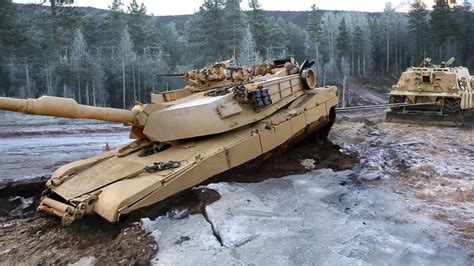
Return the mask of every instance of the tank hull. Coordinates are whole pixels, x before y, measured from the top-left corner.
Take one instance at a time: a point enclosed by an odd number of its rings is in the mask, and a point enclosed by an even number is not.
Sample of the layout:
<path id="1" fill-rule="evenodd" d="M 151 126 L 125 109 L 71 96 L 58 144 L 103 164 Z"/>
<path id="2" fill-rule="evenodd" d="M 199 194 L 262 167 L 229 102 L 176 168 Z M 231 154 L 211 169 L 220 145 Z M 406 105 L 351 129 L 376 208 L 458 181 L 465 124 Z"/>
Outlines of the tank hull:
<path id="1" fill-rule="evenodd" d="M 199 184 L 210 178 L 224 173 L 253 161 L 271 158 L 307 137 L 318 132 L 323 132 L 331 126 L 334 118 L 334 110 L 338 101 L 335 87 L 314 89 L 311 93 L 304 94 L 270 116 L 247 126 L 226 133 L 168 143 L 166 149 L 143 157 L 143 151 L 156 143 L 149 141 L 138 141 L 98 156 L 64 166 L 55 171 L 51 179 L 47 184 L 48 190 L 39 207 L 41 211 L 61 217 L 64 224 L 68 224 L 87 214 L 96 213 L 111 222 L 117 222 L 121 216 L 130 212 L 159 202 L 179 192 Z M 170 161 L 179 162 L 179 167 L 153 172 L 143 170 L 157 163 Z"/>
<path id="2" fill-rule="evenodd" d="M 474 91 L 472 85 L 474 80 L 470 75 L 468 69 L 463 67 L 451 67 L 431 65 L 428 67 L 416 67 L 410 68 L 402 74 L 397 84 L 392 89 L 390 93 L 390 103 L 418 104 L 417 106 L 398 108 L 394 108 L 387 115 L 387 121 L 395 122 L 425 124 L 447 126 L 458 126 L 462 125 L 466 115 L 472 110 L 474 110 Z M 420 104 L 427 104 L 422 106 Z"/>

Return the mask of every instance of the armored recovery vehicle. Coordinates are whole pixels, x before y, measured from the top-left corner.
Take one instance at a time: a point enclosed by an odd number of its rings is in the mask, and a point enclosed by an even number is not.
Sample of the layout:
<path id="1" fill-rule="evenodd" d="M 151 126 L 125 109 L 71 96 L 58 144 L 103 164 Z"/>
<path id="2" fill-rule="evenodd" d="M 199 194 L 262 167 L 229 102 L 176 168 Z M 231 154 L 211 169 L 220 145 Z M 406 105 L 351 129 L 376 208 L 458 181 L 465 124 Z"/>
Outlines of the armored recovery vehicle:
<path id="1" fill-rule="evenodd" d="M 336 87 L 316 88 L 316 76 L 307 60 L 300 66 L 293 60 L 285 60 L 247 68 L 230 68 L 227 63 L 220 63 L 204 69 L 181 74 L 181 77 L 191 82 L 185 88 L 151 95 L 151 103 L 137 105 L 131 110 L 94 107 L 79 105 L 72 99 L 44 96 L 38 99 L 26 99 L 0 98 L 0 109 L 31 114 L 71 118 L 82 118 L 118 122 L 131 126 L 130 137 L 133 142 L 96 156 L 68 164 L 57 169 L 47 183 L 38 210 L 61 218 L 63 224 L 67 225 L 87 214 L 98 214 L 110 222 L 116 222 L 122 216 L 135 210 L 161 201 L 179 192 L 199 184 L 207 179 L 252 161 L 269 158 L 287 149 L 302 139 L 322 131 L 328 132 L 335 118 L 335 110 L 338 100 Z"/>
<path id="2" fill-rule="evenodd" d="M 474 111 L 474 77 L 470 76 L 468 68 L 462 67 L 452 67 L 455 58 L 451 58 L 448 62 L 443 62 L 439 65 L 435 65 L 431 64 L 431 60 L 427 58 L 417 67 L 410 67 L 402 74 L 397 84 L 392 89 L 390 93 L 390 103 L 401 103 L 410 104 L 411 106 L 393 108 L 387 115 L 387 121 L 396 122 L 404 122 L 423 123 L 439 125 L 457 126 L 461 125 L 466 117 L 471 116 L 470 112 Z"/>

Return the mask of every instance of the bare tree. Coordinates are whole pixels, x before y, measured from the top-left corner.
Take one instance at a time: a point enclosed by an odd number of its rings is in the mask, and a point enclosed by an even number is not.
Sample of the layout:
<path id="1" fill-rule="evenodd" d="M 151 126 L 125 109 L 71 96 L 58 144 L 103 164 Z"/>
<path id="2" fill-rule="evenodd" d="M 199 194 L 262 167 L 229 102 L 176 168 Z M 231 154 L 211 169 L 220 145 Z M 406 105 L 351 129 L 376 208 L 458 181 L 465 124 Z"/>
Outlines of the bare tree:
<path id="1" fill-rule="evenodd" d="M 71 46 L 71 63 L 72 71 L 76 74 L 77 82 L 77 89 L 76 87 L 77 95 L 77 99 L 81 104 L 82 102 L 81 77 L 81 74 L 83 71 L 84 64 L 86 59 L 87 47 L 84 37 L 81 30 L 76 30 L 74 39 Z"/>
<path id="2" fill-rule="evenodd" d="M 103 64 L 103 56 L 101 50 L 97 47 L 95 55 L 91 59 L 91 64 L 92 86 L 92 98 L 94 106 L 101 105 L 105 105 L 105 101 L 106 93 L 104 87 L 104 80 L 105 74 Z"/>
<path id="3" fill-rule="evenodd" d="M 134 50 L 134 45 L 132 41 L 127 27 L 126 27 L 123 32 L 121 41 L 118 46 L 117 54 L 119 59 L 121 63 L 122 73 L 122 78 L 123 100 L 123 108 L 126 109 L 127 107 L 127 100 L 126 95 L 127 97 L 126 80 L 126 67 L 130 65 L 134 61 L 136 57 Z"/>
<path id="4" fill-rule="evenodd" d="M 346 107 L 347 103 L 347 80 L 350 74 L 350 66 L 349 62 L 345 57 L 341 58 L 341 70 L 343 77 L 343 83 L 342 88 L 343 86 L 342 99 L 342 106 L 343 108 Z"/>
<path id="5" fill-rule="evenodd" d="M 387 2 L 385 6 L 384 12 L 386 28 L 386 69 L 387 73 L 389 72 L 390 62 L 390 45 L 391 31 L 394 12 L 394 9 L 391 2 Z"/>

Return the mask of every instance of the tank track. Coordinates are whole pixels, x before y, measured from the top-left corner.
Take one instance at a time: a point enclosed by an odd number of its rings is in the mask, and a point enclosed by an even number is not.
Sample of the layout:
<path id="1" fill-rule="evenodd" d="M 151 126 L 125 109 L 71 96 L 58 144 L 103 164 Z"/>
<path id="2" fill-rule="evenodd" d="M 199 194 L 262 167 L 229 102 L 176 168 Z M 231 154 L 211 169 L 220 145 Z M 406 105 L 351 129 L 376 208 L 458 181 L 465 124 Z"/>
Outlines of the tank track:
<path id="1" fill-rule="evenodd" d="M 454 114 L 446 114 L 442 115 L 434 113 L 424 112 L 406 112 L 406 113 L 390 111 L 386 115 L 386 122 L 400 123 L 415 124 L 422 125 L 435 126 L 439 126 L 458 127 L 464 125 L 464 117 L 463 113 L 459 112 Z"/>

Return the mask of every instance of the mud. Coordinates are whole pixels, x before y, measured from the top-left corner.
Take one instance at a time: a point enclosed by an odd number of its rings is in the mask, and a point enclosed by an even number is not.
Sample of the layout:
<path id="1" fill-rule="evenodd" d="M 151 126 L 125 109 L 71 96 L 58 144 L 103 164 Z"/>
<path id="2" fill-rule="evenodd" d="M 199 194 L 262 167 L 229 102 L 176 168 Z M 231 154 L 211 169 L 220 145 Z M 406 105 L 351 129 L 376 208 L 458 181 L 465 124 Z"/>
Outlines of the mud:
<path id="1" fill-rule="evenodd" d="M 97 217 L 88 217 L 82 221 L 69 227 L 62 227 L 58 220 L 38 214 L 36 210 L 45 181 L 39 180 L 31 183 L 9 184 L 0 190 L 0 260 L 4 265 L 25 264 L 36 265 L 65 264 L 74 263 L 86 257 L 92 258 L 95 263 L 117 264 L 121 265 L 138 264 L 147 264 L 149 259 L 157 250 L 157 246 L 152 238 L 145 235 L 138 223 L 129 222 L 113 225 Z"/>
<path id="2" fill-rule="evenodd" d="M 356 179 L 363 185 L 372 180 L 379 180 L 378 186 L 390 187 L 393 191 L 409 198 L 417 198 L 424 201 L 424 206 L 412 210 L 435 218 L 453 226 L 453 230 L 450 234 L 456 235 L 461 246 L 470 247 L 474 246 L 474 215 L 472 211 L 474 206 L 474 132 L 471 125 L 451 128 L 408 124 L 386 123 L 374 123 L 370 121 L 356 121 L 352 118 L 351 121 L 340 121 L 334 125 L 334 129 L 331 133 L 330 138 L 341 146 L 344 151 L 359 153 L 360 161 L 353 170 Z"/>
<path id="3" fill-rule="evenodd" d="M 260 182 L 272 178 L 279 178 L 291 175 L 302 174 L 313 170 L 324 169 L 330 169 L 337 171 L 349 170 L 358 162 L 358 155 L 356 152 L 352 153 L 342 153 L 339 146 L 325 139 L 315 138 L 310 138 L 297 145 L 281 156 L 264 161 L 257 165 L 247 166 L 220 177 L 211 179 L 205 183 L 231 182 L 246 183 L 253 183 Z M 301 162 L 305 160 L 314 160 L 314 166 L 309 169 Z"/>
<path id="4" fill-rule="evenodd" d="M 41 265 L 59 264 L 63 265 L 78 262 L 82 265 L 86 261 L 91 261 L 97 265 L 109 264 L 126 265 L 147 265 L 152 257 L 157 253 L 158 247 L 153 238 L 144 232 L 139 221 L 141 217 L 150 217 L 167 216 L 174 219 L 183 219 L 192 214 L 202 213 L 205 206 L 210 204 L 219 199 L 219 195 L 216 191 L 205 189 L 194 189 L 186 191 L 161 203 L 145 208 L 133 213 L 117 224 L 111 224 L 97 216 L 90 216 L 67 227 L 61 226 L 60 221 L 55 218 L 38 214 L 35 209 L 39 201 L 40 190 L 36 190 L 37 186 L 24 185 L 23 189 L 16 187 L 17 194 L 23 192 L 27 195 L 36 191 L 37 193 L 32 197 L 26 199 L 20 196 L 0 198 L 0 261 L 6 265 L 20 264 Z M 9 187 L 0 191 L 10 193 Z"/>
<path id="5" fill-rule="evenodd" d="M 119 224 L 110 224 L 96 215 L 77 222 L 69 227 L 62 227 L 57 219 L 38 214 L 35 210 L 44 186 L 45 177 L 36 179 L 23 182 L 11 182 L 0 189 L 0 261 L 9 264 L 21 263 L 26 264 L 60 264 L 92 262 L 98 265 L 103 264 L 119 264 L 123 265 L 138 264 L 147 264 L 157 251 L 158 247 L 154 240 L 142 230 L 138 224 L 141 218 L 146 217 L 152 219 L 161 216 L 165 216 L 175 219 L 183 219 L 193 214 L 203 213 L 205 207 L 218 200 L 220 196 L 216 191 L 202 188 L 188 190 L 158 204 L 134 212 L 126 217 Z M 224 176 L 207 182 L 240 182 L 245 183 L 252 182 L 259 182 L 271 178 L 283 177 L 291 174 L 304 173 L 310 171 L 301 164 L 301 160 L 310 159 L 315 160 L 315 169 L 332 168 L 337 171 L 352 168 L 358 159 L 356 154 L 345 154 L 340 151 L 340 147 L 328 141 L 317 138 L 313 138 L 298 145 L 280 157 L 263 162 L 256 167 L 244 169 L 240 172 L 229 173 Z"/>
<path id="6" fill-rule="evenodd" d="M 149 258 L 159 250 L 153 239 L 145 235 L 141 228 L 139 223 L 135 223 L 123 225 L 111 225 L 95 217 L 91 217 L 69 227 L 62 227 L 57 220 L 46 217 L 35 216 L 30 218 L 18 219 L 0 224 L 0 232 L 1 238 L 0 245 L 0 260 L 7 265 L 21 264 L 40 265 L 63 264 L 74 263 L 85 257 L 94 257 L 97 264 L 114 264 L 123 265 L 148 264 Z"/>
<path id="7" fill-rule="evenodd" d="M 454 128 L 425 127 L 383 123 L 383 110 L 368 118 L 366 114 L 354 114 L 339 117 L 340 122 L 336 123 L 327 141 L 316 138 L 306 140 L 281 156 L 208 181 L 215 183 L 231 182 L 252 183 L 285 176 L 305 173 L 312 170 L 330 168 L 336 171 L 351 169 L 353 173 L 352 180 L 357 181 L 352 193 L 358 194 L 359 188 L 382 187 L 394 191 L 407 201 L 414 198 L 422 200 L 425 204 L 410 211 L 418 214 L 431 216 L 452 226 L 453 230 L 441 232 L 459 238 L 459 243 L 447 243 L 455 246 L 472 247 L 474 239 L 473 215 L 474 193 L 473 185 L 474 159 L 472 127 Z M 138 223 L 143 216 L 152 220 L 160 216 L 166 216 L 173 220 L 183 220 L 193 214 L 204 214 L 205 207 L 220 199 L 218 191 L 201 187 L 185 191 L 165 201 L 132 213 L 117 224 L 113 225 L 96 216 L 89 217 L 68 227 L 62 227 L 57 219 L 40 215 L 35 212 L 45 177 L 33 181 L 10 183 L 0 189 L 0 261 L 4 264 L 53 264 L 84 263 L 129 265 L 134 264 L 149 264 L 159 249 L 153 237 L 143 231 Z M 89 134 L 75 134 L 69 130 L 69 135 L 78 142 L 89 138 Z M 190 242 L 188 234 L 173 241 L 178 246 Z M 47 159 L 57 165 L 65 158 L 53 157 Z M 29 138 L 19 137 L 16 141 L 23 142 Z M 25 169 L 36 174 L 37 168 Z M 97 146 L 101 139 L 88 146 Z M 22 163 L 24 168 L 33 167 Z M 347 183 L 339 183 L 343 188 Z"/>

